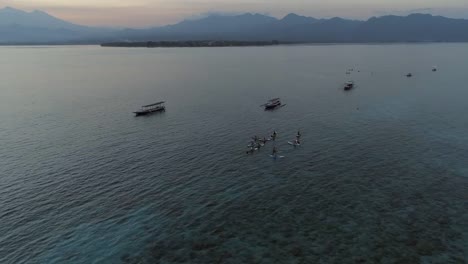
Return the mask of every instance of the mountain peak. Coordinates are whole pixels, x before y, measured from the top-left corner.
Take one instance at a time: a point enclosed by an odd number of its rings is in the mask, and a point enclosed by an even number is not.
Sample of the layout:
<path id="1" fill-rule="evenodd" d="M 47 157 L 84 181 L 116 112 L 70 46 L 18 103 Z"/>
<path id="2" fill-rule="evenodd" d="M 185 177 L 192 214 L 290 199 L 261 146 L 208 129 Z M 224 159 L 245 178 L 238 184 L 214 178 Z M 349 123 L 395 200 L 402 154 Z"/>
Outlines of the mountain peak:
<path id="1" fill-rule="evenodd" d="M 9 6 L 7 6 L 2 9 L 0 9 L 0 12 L 4 11 L 2 12 L 15 13 L 27 13 L 23 11 L 18 9 L 13 8 Z"/>
<path id="2" fill-rule="evenodd" d="M 301 16 L 294 13 L 290 13 L 286 15 L 283 19 L 289 19 L 294 18 L 303 17 L 305 16 Z"/>
<path id="3" fill-rule="evenodd" d="M 298 15 L 294 13 L 290 13 L 280 20 L 283 21 L 281 22 L 292 24 L 304 24 L 313 23 L 317 21 L 317 19 L 310 17 L 309 17 Z"/>
<path id="4" fill-rule="evenodd" d="M 54 18 L 54 17 L 47 13 L 43 11 L 39 10 L 35 10 L 31 12 L 30 13 L 30 14 L 40 17 Z"/>
<path id="5" fill-rule="evenodd" d="M 48 14 L 43 11 L 39 10 L 34 10 L 30 13 L 37 14 Z"/>
<path id="6" fill-rule="evenodd" d="M 30 16 L 34 15 L 39 16 L 44 16 L 51 17 L 50 15 L 45 12 L 40 10 L 36 10 L 29 12 L 7 6 L 2 9 L 0 9 L 0 13 L 5 14 L 7 14 L 11 16 L 17 15 L 18 16 Z"/>
<path id="7" fill-rule="evenodd" d="M 46 28 L 74 30 L 83 28 L 82 26 L 76 25 L 54 17 L 50 15 L 45 12 L 39 10 L 35 10 L 31 12 L 28 12 L 10 7 L 6 7 L 0 10 L 0 26 L 9 26 L 14 25 L 23 27 Z"/>

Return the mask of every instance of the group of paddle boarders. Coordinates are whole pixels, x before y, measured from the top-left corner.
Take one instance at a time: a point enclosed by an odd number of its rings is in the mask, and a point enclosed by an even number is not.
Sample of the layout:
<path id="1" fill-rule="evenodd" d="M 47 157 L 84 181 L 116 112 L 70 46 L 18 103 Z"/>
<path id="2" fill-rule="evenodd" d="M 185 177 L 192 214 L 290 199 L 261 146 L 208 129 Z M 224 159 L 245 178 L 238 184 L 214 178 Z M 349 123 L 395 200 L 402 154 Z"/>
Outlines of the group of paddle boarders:
<path id="1" fill-rule="evenodd" d="M 270 137 L 266 138 L 267 137 L 260 138 L 256 136 L 252 137 L 252 138 L 248 146 L 247 154 L 252 154 L 256 151 L 260 149 L 261 147 L 265 146 L 266 143 L 270 141 L 276 141 L 276 139 L 278 134 L 275 130 Z M 293 147 L 300 146 L 301 133 L 299 129 L 296 135 L 295 140 L 292 142 L 288 141 L 289 144 L 295 146 Z M 276 158 L 278 157 L 278 150 L 276 146 L 277 145 L 274 145 L 272 150 L 271 157 Z M 282 157 L 284 156 L 279 156 Z"/>
<path id="2" fill-rule="evenodd" d="M 248 146 L 247 154 L 251 154 L 258 150 L 262 147 L 268 142 L 271 141 L 275 141 L 277 136 L 277 132 L 275 130 L 272 135 L 268 138 L 265 137 L 261 138 L 255 135 L 251 140 Z"/>

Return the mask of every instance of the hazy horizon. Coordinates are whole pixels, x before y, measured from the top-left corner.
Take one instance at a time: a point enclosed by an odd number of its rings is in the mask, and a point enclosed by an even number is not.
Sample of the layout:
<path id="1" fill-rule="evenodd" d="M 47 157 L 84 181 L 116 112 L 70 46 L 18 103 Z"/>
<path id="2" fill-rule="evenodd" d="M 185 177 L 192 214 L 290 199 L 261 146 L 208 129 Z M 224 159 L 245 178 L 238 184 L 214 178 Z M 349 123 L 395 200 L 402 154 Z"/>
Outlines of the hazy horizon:
<path id="1" fill-rule="evenodd" d="M 296 13 L 301 15 L 322 18 L 339 17 L 363 20 L 373 16 L 379 16 L 392 14 L 397 15 L 406 15 L 412 13 L 426 13 L 456 18 L 468 18 L 468 2 L 459 0 L 450 0 L 440 3 L 433 1 L 424 1 L 420 0 L 409 3 L 401 0 L 393 1 L 386 0 L 378 3 L 368 0 L 360 0 L 350 3 L 343 0 L 331 0 L 324 3 L 317 0 L 308 1 L 302 0 L 293 0 L 286 3 L 278 0 L 263 0 L 239 1 L 235 2 L 224 0 L 174 0 L 169 3 L 159 0 L 135 0 L 131 2 L 120 0 L 102 0 L 97 3 L 89 0 L 78 1 L 74 0 L 67 1 L 59 0 L 43 0 L 39 2 L 30 0 L 7 0 L 0 4 L 0 8 L 11 7 L 27 11 L 40 10 L 64 20 L 83 25 L 94 26 L 133 27 L 142 27 L 159 26 L 176 23 L 186 19 L 202 17 L 208 14 L 218 13 L 223 14 L 260 13 L 280 18 L 290 13 Z"/>

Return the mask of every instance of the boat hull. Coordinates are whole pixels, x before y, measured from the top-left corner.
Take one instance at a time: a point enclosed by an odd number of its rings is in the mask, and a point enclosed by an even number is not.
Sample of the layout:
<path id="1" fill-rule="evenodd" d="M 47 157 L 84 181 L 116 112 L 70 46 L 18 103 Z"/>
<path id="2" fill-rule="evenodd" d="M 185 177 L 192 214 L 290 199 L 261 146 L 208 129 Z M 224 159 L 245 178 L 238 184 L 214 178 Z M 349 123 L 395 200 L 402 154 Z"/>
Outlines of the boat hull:
<path id="1" fill-rule="evenodd" d="M 265 110 L 273 110 L 282 106 L 282 104 L 280 103 L 276 104 L 268 105 L 265 105 Z"/>
<path id="2" fill-rule="evenodd" d="M 162 109 L 158 109 L 143 111 L 138 111 L 134 112 L 135 116 L 143 116 L 165 111 L 165 108 L 160 108 Z"/>

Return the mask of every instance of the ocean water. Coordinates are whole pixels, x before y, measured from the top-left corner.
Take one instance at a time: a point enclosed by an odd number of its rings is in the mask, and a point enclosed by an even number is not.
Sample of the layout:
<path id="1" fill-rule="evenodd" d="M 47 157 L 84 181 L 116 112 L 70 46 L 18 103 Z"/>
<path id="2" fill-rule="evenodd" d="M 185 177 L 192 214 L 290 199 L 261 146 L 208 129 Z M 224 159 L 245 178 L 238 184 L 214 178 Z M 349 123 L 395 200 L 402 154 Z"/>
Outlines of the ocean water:
<path id="1" fill-rule="evenodd" d="M 327 45 L 232 48 L 192 48 L 144 49 L 107 48 L 89 46 L 43 47 L 4 47 L 0 48 L 0 208 L 0 263 L 468 263 L 468 44 L 396 45 Z M 244 154 L 251 136 L 266 136 L 278 130 L 278 139 L 252 155 Z M 137 118 L 131 113 L 142 105 L 161 100 L 168 102 L 166 113 Z M 271 97 L 281 97 L 286 106 L 276 111 L 266 112 L 259 106 Z M 299 128 L 302 133 L 302 146 L 297 148 L 287 145 Z M 268 157 L 274 143 L 285 158 L 274 160 Z M 354 79 L 357 88 L 349 92 L 342 91 L 343 83 Z M 349 75 L 344 74 L 349 67 L 355 70 Z M 411 79 L 404 76 L 409 72 L 415 74 Z M 435 64 L 437 72 L 430 71 Z"/>

